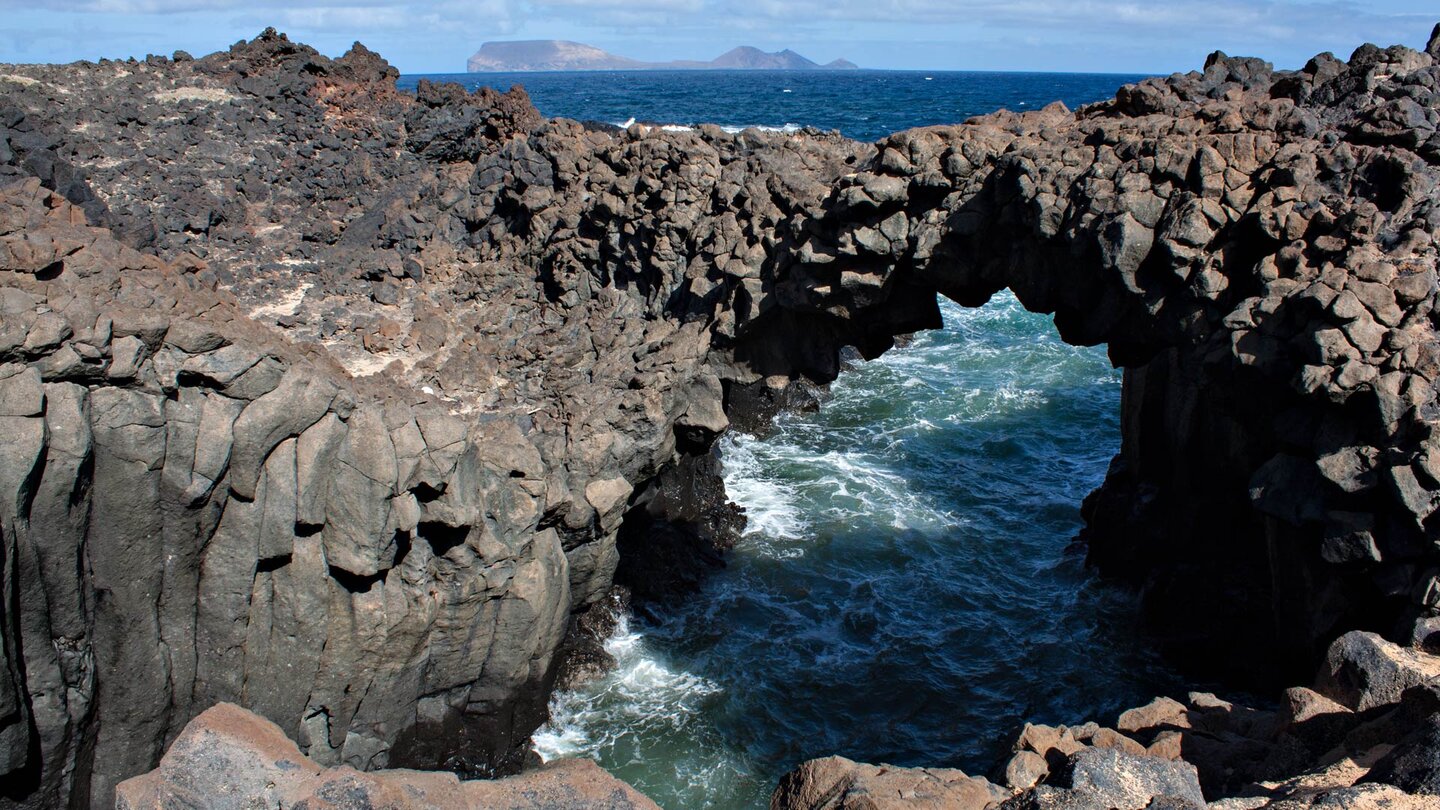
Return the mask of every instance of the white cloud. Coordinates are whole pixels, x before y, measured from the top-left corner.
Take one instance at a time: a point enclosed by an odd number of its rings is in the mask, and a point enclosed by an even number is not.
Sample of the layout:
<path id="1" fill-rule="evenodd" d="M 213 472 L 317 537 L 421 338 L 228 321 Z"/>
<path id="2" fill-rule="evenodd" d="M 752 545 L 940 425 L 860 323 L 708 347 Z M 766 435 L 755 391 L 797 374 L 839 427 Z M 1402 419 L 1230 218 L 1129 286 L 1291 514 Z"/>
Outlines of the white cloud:
<path id="1" fill-rule="evenodd" d="M 25 4 L 28 9 L 48 9 L 58 11 L 71 11 L 134 15 L 169 14 L 202 11 L 232 11 L 262 8 L 334 8 L 342 6 L 330 0 L 250 0 L 246 3 L 233 0 L 36 0 Z M 352 7 L 390 7 L 413 4 L 407 3 L 398 3 L 394 0 L 352 0 L 342 5 Z M 6 1 L 0 7 L 10 4 Z"/>
<path id="2" fill-rule="evenodd" d="M 537 9 L 557 8 L 569 10 L 579 9 L 582 13 L 592 11 L 661 12 L 700 12 L 715 4 L 700 0 L 533 0 L 528 4 Z"/>
<path id="3" fill-rule="evenodd" d="M 350 30 L 361 31 L 404 27 L 415 23 L 415 17 L 402 7 L 330 6 L 317 6 L 315 7 L 287 8 L 272 12 L 275 18 L 274 24 L 282 30 L 296 29 L 317 30 Z"/>
<path id="4" fill-rule="evenodd" d="M 126 34 L 124 41 L 152 44 L 174 41 L 178 34 L 195 41 L 217 21 L 226 36 L 252 36 L 266 26 L 276 26 L 296 39 L 329 48 L 360 38 L 408 67 L 448 64 L 484 40 L 506 38 L 559 38 L 584 40 L 636 58 L 653 58 L 680 49 L 719 52 L 740 43 L 805 49 L 822 42 L 879 55 L 877 61 L 912 64 L 920 53 L 899 43 L 929 43 L 946 63 L 976 66 L 1058 58 L 1077 69 L 1181 67 L 1216 46 L 1234 53 L 1254 53 L 1287 65 L 1326 48 L 1342 52 L 1364 41 L 1419 44 L 1440 14 L 1424 7 L 1434 0 L 1091 0 L 243 0 L 0 0 L 0 8 L 53 27 L 110 26 L 117 36 L 104 38 L 119 43 L 127 17 L 134 28 L 156 35 Z M 57 55 L 75 53 L 76 46 L 53 47 Z M 984 52 L 984 63 L 964 55 Z M 126 52 L 99 43 L 106 53 Z M 17 25 L 31 32 L 42 26 Z"/>
<path id="5" fill-rule="evenodd" d="M 376 25 L 376 20 L 451 23 L 498 17 L 519 21 L 565 20 L 603 27 L 629 27 L 638 22 L 660 27 L 678 23 L 703 28 L 743 28 L 780 23 L 809 27 L 822 23 L 856 22 L 901 25 L 944 25 L 971 28 L 1072 29 L 1077 36 L 1089 31 L 1170 32 L 1232 31 L 1284 39 L 1306 35 L 1317 30 L 1383 28 L 1398 21 L 1440 16 L 1420 11 L 1406 0 L 1360 3 L 1343 0 L 1175 0 L 1167 3 L 1130 0 L 481 0 L 467 3 L 454 0 L 117 0 L 36 0 L 22 3 L 26 9 L 153 15 L 202 11 L 281 11 L 285 19 L 336 24 Z M 20 0 L 0 0 L 0 6 L 21 5 Z"/>

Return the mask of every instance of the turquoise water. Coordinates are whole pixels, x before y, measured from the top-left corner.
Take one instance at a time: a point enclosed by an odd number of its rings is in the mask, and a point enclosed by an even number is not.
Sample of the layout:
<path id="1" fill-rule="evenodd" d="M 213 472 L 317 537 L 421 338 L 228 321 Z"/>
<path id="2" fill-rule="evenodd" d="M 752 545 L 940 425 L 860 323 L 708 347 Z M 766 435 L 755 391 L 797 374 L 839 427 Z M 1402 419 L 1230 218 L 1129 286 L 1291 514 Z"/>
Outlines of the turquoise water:
<path id="1" fill-rule="evenodd" d="M 831 754 L 902 765 L 948 765 L 984 774 L 1023 721 L 1074 722 L 1106 717 L 1176 685 L 1140 640 L 1129 597 L 1092 580 L 1069 542 L 1079 528 L 1079 501 L 1100 482 L 1118 443 L 1119 376 L 1099 349 L 1063 345 L 1047 317 L 1027 312 L 1006 292 L 979 310 L 944 305 L 946 327 L 842 374 L 819 413 L 783 415 L 767 439 L 731 435 L 722 440 L 727 489 L 750 517 L 745 539 L 698 596 L 679 606 L 643 609 L 608 642 L 621 667 L 593 686 L 554 698 L 552 722 L 535 737 L 544 757 L 588 755 L 668 808 L 762 808 L 778 777 L 803 759 Z"/>

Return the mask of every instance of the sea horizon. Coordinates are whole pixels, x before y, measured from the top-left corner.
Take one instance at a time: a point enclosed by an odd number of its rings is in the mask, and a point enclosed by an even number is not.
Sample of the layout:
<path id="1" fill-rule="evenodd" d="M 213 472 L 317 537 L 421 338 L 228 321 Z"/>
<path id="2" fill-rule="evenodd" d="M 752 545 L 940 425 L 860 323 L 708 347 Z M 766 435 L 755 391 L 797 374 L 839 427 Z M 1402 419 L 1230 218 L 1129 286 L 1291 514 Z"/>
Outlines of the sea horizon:
<path id="1" fill-rule="evenodd" d="M 794 133 L 807 127 L 840 133 L 857 141 L 873 141 L 910 128 L 955 124 L 1002 109 L 1036 110 L 1058 99 L 1072 109 L 1112 97 L 1121 86 L 1151 77 L 1139 74 L 984 71 L 682 69 L 648 70 L 534 71 L 438 74 L 401 74 L 396 86 L 413 92 L 421 80 L 457 83 L 471 91 L 486 85 L 502 92 L 520 84 L 542 115 L 621 126 L 634 122 L 684 128 L 713 123 L 732 133 L 751 128 Z"/>

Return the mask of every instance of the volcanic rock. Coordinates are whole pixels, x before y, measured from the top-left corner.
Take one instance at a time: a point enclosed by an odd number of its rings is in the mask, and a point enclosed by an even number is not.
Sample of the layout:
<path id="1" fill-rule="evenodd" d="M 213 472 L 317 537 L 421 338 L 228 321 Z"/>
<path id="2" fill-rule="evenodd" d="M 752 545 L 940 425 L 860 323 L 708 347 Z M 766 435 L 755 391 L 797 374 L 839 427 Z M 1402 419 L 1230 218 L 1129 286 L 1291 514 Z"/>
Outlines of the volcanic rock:
<path id="1" fill-rule="evenodd" d="M 1379 760 L 1365 777 L 1365 781 L 1376 782 L 1393 785 L 1413 794 L 1436 797 L 1440 795 L 1440 713 L 1429 717 L 1409 736 L 1399 741 L 1391 751 Z"/>
<path id="2" fill-rule="evenodd" d="M 925 810 L 980 810 L 995 803 L 1005 795 L 1003 791 L 981 778 L 967 776 L 962 771 L 950 769 L 900 768 L 862 764 L 837 756 L 808 761 L 784 777 L 772 796 L 771 807 L 777 810 L 900 810 L 904 808 L 919 808 Z"/>
<path id="3" fill-rule="evenodd" d="M 262 806 L 276 809 L 389 807 L 398 810 L 471 810 L 479 807 L 502 810 L 658 810 L 657 805 L 587 760 L 559 760 L 523 775 L 490 781 L 462 781 L 448 772 L 385 770 L 362 773 L 347 766 L 325 768 L 306 757 L 278 726 L 235 705 L 221 702 L 189 722 L 155 770 L 122 782 L 116 789 L 116 810 L 156 810 L 181 806 L 195 810 L 237 810 Z"/>
<path id="4" fill-rule="evenodd" d="M 512 772 L 528 761 L 573 617 L 606 598 L 618 570 L 640 594 L 647 580 L 691 582 L 678 568 L 710 564 L 739 520 L 705 469 L 717 434 L 793 388 L 834 380 L 846 351 L 873 359 L 905 334 L 941 325 L 936 293 L 974 307 L 1006 287 L 1074 344 L 1104 344 L 1125 373 L 1120 454 L 1084 509 L 1089 558 L 1104 574 L 1139 588 L 1147 620 L 1192 670 L 1274 687 L 1299 682 L 1333 639 L 1356 629 L 1408 640 L 1440 610 L 1440 420 L 1435 233 L 1440 222 L 1440 68 L 1431 52 L 1363 47 L 1347 61 L 1319 56 L 1299 72 L 1216 53 L 1200 71 L 1143 81 L 1096 105 L 994 115 L 858 144 L 834 134 L 600 129 L 538 115 L 524 95 L 437 85 L 402 94 L 393 68 L 361 45 L 335 60 L 272 31 L 206 58 L 0 67 L 0 605 L 0 775 L 14 804 L 108 806 L 117 783 L 151 769 L 189 721 L 218 702 L 236 702 L 272 720 L 320 766 L 445 768 L 468 776 Z M 1200 784 L 1230 788 L 1257 757 L 1265 719 L 1192 698 L 1185 728 L 1158 729 L 1145 745 L 1204 749 Z M 1319 691 L 1348 707 L 1401 705 L 1417 670 L 1362 636 Z"/>
<path id="5" fill-rule="evenodd" d="M 1053 781 L 1056 786 L 1073 792 L 1082 802 L 1124 810 L 1140 810 L 1159 802 L 1178 807 L 1204 807 L 1205 801 L 1194 767 L 1186 763 L 1130 754 L 1111 748 L 1097 748 L 1091 747 L 1070 755 L 1065 767 Z M 1009 801 L 1006 806 L 1024 806 L 1025 798 L 1019 798 Z"/>
<path id="6" fill-rule="evenodd" d="M 1381 705 L 1396 703 L 1407 689 L 1428 682 L 1440 683 L 1440 657 L 1405 648 L 1386 641 L 1376 634 L 1356 631 L 1341 637 L 1330 648 L 1318 687 L 1323 695 L 1353 710 L 1362 711 Z"/>

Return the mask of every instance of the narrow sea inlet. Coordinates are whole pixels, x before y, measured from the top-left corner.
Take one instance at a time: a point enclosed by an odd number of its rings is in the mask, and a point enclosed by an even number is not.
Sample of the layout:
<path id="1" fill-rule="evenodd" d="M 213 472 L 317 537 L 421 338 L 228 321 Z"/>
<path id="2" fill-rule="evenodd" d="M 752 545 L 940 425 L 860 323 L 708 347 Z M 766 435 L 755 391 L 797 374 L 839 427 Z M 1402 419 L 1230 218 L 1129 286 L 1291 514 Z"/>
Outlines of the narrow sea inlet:
<path id="1" fill-rule="evenodd" d="M 67 62 L 39 36 L 40 63 L 0 67 L 0 809 L 300 807 L 694 809 L 1436 810 L 1440 766 L 1440 24 L 1395 12 L 1306 15 L 1322 53 L 1310 58 L 1286 4 L 1217 29 L 1204 11 L 1119 20 L 1105 14 L 913 13 L 903 40 L 892 7 L 823 17 L 905 49 L 908 64 L 1196 67 L 1116 88 L 1124 76 L 818 71 L 538 75 L 504 93 L 421 81 L 359 42 L 333 58 L 273 28 L 209 55 L 146 55 L 76 16 L 86 53 L 121 57 Z M 473 36 L 448 7 L 381 25 L 370 9 L 309 24 L 305 36 L 363 27 L 407 64 L 459 65 L 442 45 Z M 606 5 L 603 25 L 626 40 L 679 51 L 691 9 L 643 3 L 634 17 Z M 636 67 L 577 42 L 538 40 L 489 68 Z M 822 38 L 821 28 L 726 6 L 710 32 Z M 816 68 L 794 52 L 739 48 L 712 65 Z M 527 16 L 584 23 L 580 4 L 513 3 L 514 34 Z M 1194 58 L 1246 31 L 1258 54 Z M 176 44 L 190 17 L 136 27 Z M 759 389 L 804 378 L 828 383 L 812 395 Z"/>
<path id="2" fill-rule="evenodd" d="M 621 665 L 597 684 L 554 698 L 552 722 L 535 737 L 544 757 L 588 755 L 668 808 L 763 808 L 778 777 L 803 759 L 831 754 L 900 765 L 947 765 L 982 774 L 1000 758 L 999 746 L 1025 721 L 1076 724 L 1147 700 L 1177 684 L 1141 641 L 1128 596 L 1092 579 L 1068 541 L 1080 527 L 1079 502 L 1100 483 L 1119 440 L 1120 377 L 1100 350 L 1061 343 L 1048 317 L 1026 312 L 1008 292 L 978 310 L 944 304 L 946 327 L 843 373 L 819 413 L 783 415 L 767 439 L 730 434 L 723 445 L 727 490 L 750 518 L 746 538 L 697 596 L 673 608 L 650 607 L 625 622 L 607 646 Z"/>
<path id="3" fill-rule="evenodd" d="M 1080 528 L 1079 504 L 1101 481 L 1119 442 L 1120 377 L 1101 349 L 1067 346 L 1046 316 L 1029 313 L 1006 291 L 980 310 L 943 302 L 946 327 L 843 373 L 819 413 L 785 415 L 764 440 L 731 434 L 722 447 L 728 493 L 748 513 L 748 533 L 722 570 L 689 602 L 667 608 L 642 606 L 607 644 L 620 666 L 597 684 L 554 697 L 551 721 L 534 739 L 544 757 L 589 756 L 666 807 L 741 810 L 765 807 L 778 778 L 806 758 L 836 754 L 867 762 L 958 767 L 983 775 L 1022 722 L 1080 723 L 1147 700 L 1176 682 L 1139 639 L 1129 596 L 1093 580 L 1069 542 Z M 503 90 L 521 82 L 543 114 L 622 125 L 632 120 L 674 126 L 715 122 L 733 131 L 752 125 L 787 132 L 809 125 L 869 141 L 909 127 L 955 122 L 999 109 L 1032 110 L 1059 99 L 1072 107 L 1111 96 L 1118 86 L 1141 77 L 1118 75 L 861 71 L 832 73 L 659 71 L 424 76 Z"/>

